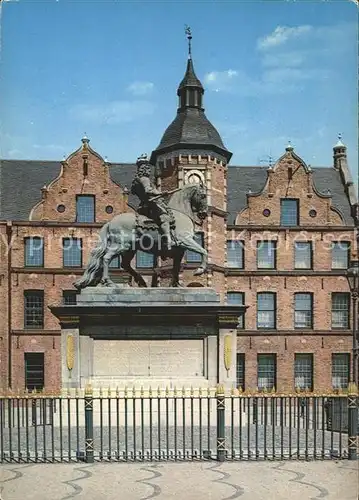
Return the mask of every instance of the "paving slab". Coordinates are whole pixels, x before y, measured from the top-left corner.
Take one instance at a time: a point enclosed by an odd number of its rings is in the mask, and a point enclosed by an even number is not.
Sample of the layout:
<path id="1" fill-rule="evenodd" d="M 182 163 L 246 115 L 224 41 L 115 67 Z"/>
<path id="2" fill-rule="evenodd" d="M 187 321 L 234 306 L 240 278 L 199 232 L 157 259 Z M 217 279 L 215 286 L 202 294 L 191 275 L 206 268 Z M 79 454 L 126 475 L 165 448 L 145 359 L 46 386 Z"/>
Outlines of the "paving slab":
<path id="1" fill-rule="evenodd" d="M 174 498 L 186 500 L 282 500 L 358 500 L 359 462 L 339 461 L 287 461 L 229 462 L 222 463 L 210 462 L 155 463 L 151 462 L 138 463 L 52 464 L 7 464 L 0 466 L 0 500 L 66 500 L 74 498 L 81 500 L 148 500 L 154 498 L 165 500 Z"/>

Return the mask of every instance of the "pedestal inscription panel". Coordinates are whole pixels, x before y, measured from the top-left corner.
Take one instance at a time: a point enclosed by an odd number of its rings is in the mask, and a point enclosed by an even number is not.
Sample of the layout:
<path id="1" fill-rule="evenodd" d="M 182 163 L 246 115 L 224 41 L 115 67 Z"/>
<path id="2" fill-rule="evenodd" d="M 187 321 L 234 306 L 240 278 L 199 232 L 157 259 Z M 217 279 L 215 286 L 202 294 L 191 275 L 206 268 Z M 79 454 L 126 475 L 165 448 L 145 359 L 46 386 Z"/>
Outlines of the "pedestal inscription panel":
<path id="1" fill-rule="evenodd" d="M 203 377 L 203 339 L 184 340 L 94 340 L 94 375 L 101 377 L 167 377 Z"/>

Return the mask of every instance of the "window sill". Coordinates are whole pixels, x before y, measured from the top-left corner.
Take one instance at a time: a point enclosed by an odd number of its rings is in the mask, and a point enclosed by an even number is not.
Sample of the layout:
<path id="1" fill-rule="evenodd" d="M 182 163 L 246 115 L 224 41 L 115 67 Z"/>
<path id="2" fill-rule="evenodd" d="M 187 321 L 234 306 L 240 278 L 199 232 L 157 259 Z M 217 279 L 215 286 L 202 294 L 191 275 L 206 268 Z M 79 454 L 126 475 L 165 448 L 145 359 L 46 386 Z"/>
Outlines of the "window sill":
<path id="1" fill-rule="evenodd" d="M 52 335 L 57 336 L 61 335 L 61 330 L 52 330 L 41 328 L 23 328 L 25 329 L 15 330 L 11 330 L 11 334 L 14 335 Z"/>

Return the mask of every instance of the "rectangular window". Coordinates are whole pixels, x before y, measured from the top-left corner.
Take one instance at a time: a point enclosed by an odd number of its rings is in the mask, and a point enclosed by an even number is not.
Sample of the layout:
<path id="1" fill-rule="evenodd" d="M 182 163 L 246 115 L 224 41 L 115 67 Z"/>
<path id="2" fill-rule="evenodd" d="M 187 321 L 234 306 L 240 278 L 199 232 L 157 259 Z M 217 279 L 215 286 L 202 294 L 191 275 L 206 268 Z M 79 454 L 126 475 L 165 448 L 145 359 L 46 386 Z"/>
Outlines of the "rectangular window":
<path id="1" fill-rule="evenodd" d="M 350 246 L 350 242 L 332 242 L 332 269 L 347 269 L 349 266 Z"/>
<path id="2" fill-rule="evenodd" d="M 240 241 L 232 240 L 227 240 L 227 267 L 243 269 L 244 267 L 244 242 Z"/>
<path id="3" fill-rule="evenodd" d="M 77 195 L 76 200 L 76 222 L 91 223 L 95 222 L 95 196 L 91 195 Z"/>
<path id="4" fill-rule="evenodd" d="M 338 328 L 349 329 L 349 322 L 350 300 L 350 295 L 347 293 L 332 293 L 332 328 Z"/>
<path id="5" fill-rule="evenodd" d="M 82 240 L 78 238 L 63 238 L 63 267 L 82 267 Z"/>
<path id="6" fill-rule="evenodd" d="M 43 238 L 39 237 L 29 237 L 25 239 L 25 267 L 44 267 L 44 242 Z"/>
<path id="7" fill-rule="evenodd" d="M 109 267 L 112 268 L 117 269 L 115 268 L 120 269 L 121 267 L 121 259 L 119 255 L 118 255 L 114 257 L 110 263 Z"/>
<path id="8" fill-rule="evenodd" d="M 257 354 L 257 385 L 259 391 L 276 389 L 276 354 Z"/>
<path id="9" fill-rule="evenodd" d="M 332 355 L 332 385 L 333 389 L 346 389 L 348 388 L 350 372 L 350 355 L 347 353 L 336 353 Z"/>
<path id="10" fill-rule="evenodd" d="M 75 290 L 64 290 L 63 293 L 63 304 L 66 305 L 75 305 L 77 300 L 77 291 Z"/>
<path id="11" fill-rule="evenodd" d="M 276 241 L 257 241 L 257 269 L 276 269 Z"/>
<path id="12" fill-rule="evenodd" d="M 262 292 L 257 294 L 257 328 L 260 329 L 267 329 L 265 328 L 276 329 L 276 293 Z"/>
<path id="13" fill-rule="evenodd" d="M 294 297 L 295 307 L 295 315 L 294 328 L 313 328 L 313 297 L 311 293 L 296 293 Z"/>
<path id="14" fill-rule="evenodd" d="M 24 328 L 29 329 L 43 329 L 44 325 L 44 290 L 25 290 L 24 293 Z"/>
<path id="15" fill-rule="evenodd" d="M 299 200 L 295 199 L 282 199 L 281 202 L 281 215 L 280 213 L 281 219 L 281 226 L 299 226 Z"/>
<path id="16" fill-rule="evenodd" d="M 24 353 L 25 369 L 25 388 L 30 391 L 37 390 L 42 390 L 44 387 L 44 353 L 31 352 L 31 353 Z"/>
<path id="17" fill-rule="evenodd" d="M 154 267 L 155 260 L 153 254 L 147 253 L 143 251 L 139 250 L 136 254 L 136 267 L 139 268 L 150 268 Z"/>
<path id="18" fill-rule="evenodd" d="M 243 353 L 237 353 L 236 375 L 236 380 L 237 388 L 241 388 L 244 392 L 245 388 L 245 354 Z"/>
<path id="19" fill-rule="evenodd" d="M 307 389 L 311 391 L 313 390 L 313 354 L 302 353 L 298 354 L 295 354 L 294 375 L 294 387 L 303 390 Z"/>
<path id="20" fill-rule="evenodd" d="M 198 253 L 193 251 L 187 250 L 185 253 L 185 259 L 186 263 L 200 263 L 202 259 L 202 255 Z M 193 239 L 201 246 L 204 247 L 204 233 L 202 232 L 196 232 Z"/>
<path id="21" fill-rule="evenodd" d="M 312 242 L 295 242 L 295 269 L 312 269 Z"/>
<path id="22" fill-rule="evenodd" d="M 226 296 L 227 300 L 227 304 L 231 304 L 244 305 L 245 303 L 245 294 L 242 292 L 227 292 Z M 244 315 L 239 318 L 238 328 L 244 329 Z"/>

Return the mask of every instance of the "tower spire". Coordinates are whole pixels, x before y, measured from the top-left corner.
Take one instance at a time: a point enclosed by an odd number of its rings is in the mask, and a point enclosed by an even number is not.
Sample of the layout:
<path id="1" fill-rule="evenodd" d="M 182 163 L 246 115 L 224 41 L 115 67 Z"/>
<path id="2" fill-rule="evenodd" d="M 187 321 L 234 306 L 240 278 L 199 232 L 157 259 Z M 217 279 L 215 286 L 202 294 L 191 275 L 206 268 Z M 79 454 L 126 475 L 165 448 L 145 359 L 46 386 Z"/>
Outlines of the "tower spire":
<path id="1" fill-rule="evenodd" d="M 186 25 L 185 28 L 185 32 L 188 42 L 188 56 L 186 72 L 178 88 L 177 93 L 179 97 L 179 110 L 183 110 L 191 108 L 202 109 L 202 98 L 204 91 L 202 84 L 195 74 L 192 57 L 191 45 L 192 35 L 191 28 Z"/>
<path id="2" fill-rule="evenodd" d="M 191 44 L 192 37 L 191 28 L 187 25 L 185 25 L 185 33 L 187 37 L 188 43 L 188 58 L 189 60 L 192 59 Z"/>
<path id="3" fill-rule="evenodd" d="M 171 152 L 181 152 L 191 150 L 212 152 L 210 154 L 220 158 L 228 162 L 232 155 L 225 147 L 219 134 L 215 128 L 209 121 L 206 116 L 202 105 L 204 90 L 202 83 L 195 74 L 192 56 L 192 35 L 191 28 L 185 24 L 185 33 L 188 44 L 188 54 L 185 74 L 177 89 L 178 103 L 177 114 L 175 118 L 167 128 L 158 146 L 151 154 L 151 163 L 155 164 L 162 155 Z"/>

